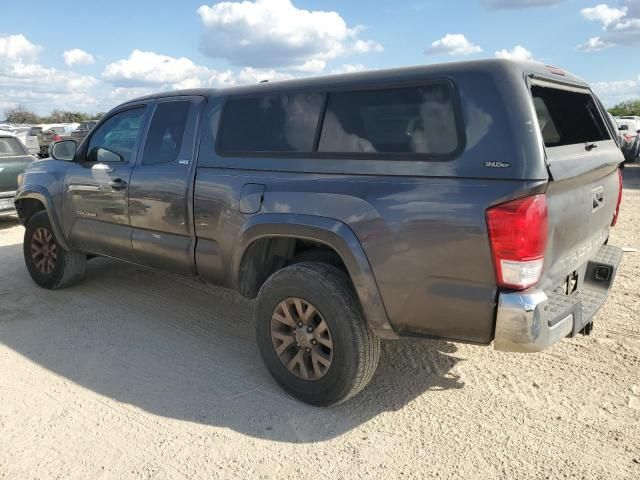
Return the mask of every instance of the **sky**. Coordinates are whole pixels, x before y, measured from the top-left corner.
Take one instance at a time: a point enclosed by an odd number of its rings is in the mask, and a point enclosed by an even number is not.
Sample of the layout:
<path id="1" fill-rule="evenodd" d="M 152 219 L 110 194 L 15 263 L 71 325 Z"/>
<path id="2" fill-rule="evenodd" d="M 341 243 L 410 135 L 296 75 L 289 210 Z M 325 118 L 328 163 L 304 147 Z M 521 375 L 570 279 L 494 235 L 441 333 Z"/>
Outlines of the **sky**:
<path id="1" fill-rule="evenodd" d="M 461 0 L 341 0 L 276 0 L 212 1 L 112 0 L 102 2 L 58 0 L 54 2 L 23 0 L 3 3 L 0 7 L 0 114 L 19 105 L 43 115 L 55 109 L 91 112 L 105 111 L 130 98 L 157 91 L 197 87 L 219 87 L 270 80 L 404 66 L 499 57 L 535 60 L 558 66 L 585 78 L 608 106 L 640 96 L 640 0 Z"/>

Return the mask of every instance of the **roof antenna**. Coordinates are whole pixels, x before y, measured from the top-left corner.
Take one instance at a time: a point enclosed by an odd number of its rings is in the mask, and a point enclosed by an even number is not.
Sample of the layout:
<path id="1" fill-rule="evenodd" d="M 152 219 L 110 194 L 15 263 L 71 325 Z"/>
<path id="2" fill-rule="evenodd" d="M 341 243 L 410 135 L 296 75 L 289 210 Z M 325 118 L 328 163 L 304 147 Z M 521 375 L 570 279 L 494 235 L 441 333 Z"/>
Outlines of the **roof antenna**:
<path id="1" fill-rule="evenodd" d="M 266 79 L 264 80 L 262 80 L 258 83 L 267 83 L 270 81 Z"/>

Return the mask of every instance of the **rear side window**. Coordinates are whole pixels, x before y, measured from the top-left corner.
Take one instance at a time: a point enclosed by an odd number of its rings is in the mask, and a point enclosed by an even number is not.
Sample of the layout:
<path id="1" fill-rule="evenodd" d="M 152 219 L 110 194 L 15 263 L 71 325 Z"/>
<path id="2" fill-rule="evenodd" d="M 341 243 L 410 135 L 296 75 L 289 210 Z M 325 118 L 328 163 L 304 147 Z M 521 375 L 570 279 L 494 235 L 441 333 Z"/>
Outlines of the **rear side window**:
<path id="1" fill-rule="evenodd" d="M 305 93 L 303 94 L 278 94 L 244 98 L 231 99 L 226 103 L 219 139 L 219 149 L 225 153 L 296 152 L 312 152 L 323 100 L 323 95 L 319 93 Z"/>
<path id="2" fill-rule="evenodd" d="M 457 150 L 459 144 L 454 105 L 451 88 L 445 84 L 436 84 L 426 86 L 329 94 L 327 105 L 318 151 L 334 153 L 368 153 L 448 155 Z"/>
<path id="3" fill-rule="evenodd" d="M 544 142 L 546 147 L 563 146 L 609 140 L 610 136 L 600 112 L 590 94 L 535 85 L 531 88 L 535 108 Z"/>
<path id="4" fill-rule="evenodd" d="M 146 141 L 142 163 L 147 165 L 154 164 L 168 163 L 177 160 L 181 150 L 185 130 L 191 103 L 188 101 L 174 101 L 160 103 L 155 112 L 149 128 L 149 132 Z"/>

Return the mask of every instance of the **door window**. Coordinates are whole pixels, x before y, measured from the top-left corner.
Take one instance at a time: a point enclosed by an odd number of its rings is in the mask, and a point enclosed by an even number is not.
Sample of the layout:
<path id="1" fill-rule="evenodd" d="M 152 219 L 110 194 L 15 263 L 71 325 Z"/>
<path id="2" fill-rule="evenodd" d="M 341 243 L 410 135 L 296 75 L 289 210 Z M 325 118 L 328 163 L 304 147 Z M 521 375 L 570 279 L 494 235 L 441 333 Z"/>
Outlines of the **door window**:
<path id="1" fill-rule="evenodd" d="M 145 107 L 140 107 L 120 112 L 114 115 L 104 122 L 95 132 L 92 136 L 89 144 L 88 153 L 88 158 L 95 154 L 98 148 L 106 149 L 121 156 L 125 162 L 130 162 L 134 160 L 136 142 L 144 119 Z M 100 159 L 103 161 L 109 161 L 106 159 Z"/>
<path id="2" fill-rule="evenodd" d="M 151 122 L 144 150 L 143 161 L 144 165 L 167 163 L 177 160 L 180 153 L 187 121 L 191 103 L 188 101 L 173 101 L 159 104 L 155 112 Z"/>

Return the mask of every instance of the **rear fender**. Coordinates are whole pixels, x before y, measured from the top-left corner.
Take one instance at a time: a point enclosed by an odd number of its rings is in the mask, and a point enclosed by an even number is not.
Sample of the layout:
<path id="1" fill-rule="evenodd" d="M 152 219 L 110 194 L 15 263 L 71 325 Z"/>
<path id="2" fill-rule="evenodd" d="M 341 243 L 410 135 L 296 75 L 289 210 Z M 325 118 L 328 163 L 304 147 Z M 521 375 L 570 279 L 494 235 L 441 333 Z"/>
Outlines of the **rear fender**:
<path id="1" fill-rule="evenodd" d="M 287 237 L 318 242 L 326 245 L 336 251 L 345 265 L 353 283 L 365 317 L 370 327 L 375 334 L 383 338 L 399 338 L 390 323 L 372 271 L 362 246 L 353 232 L 346 224 L 332 218 L 298 214 L 264 214 L 254 216 L 244 227 L 240 235 L 232 263 L 233 284 L 238 286 L 241 265 L 244 254 L 253 242 L 262 238 L 275 237 Z"/>

